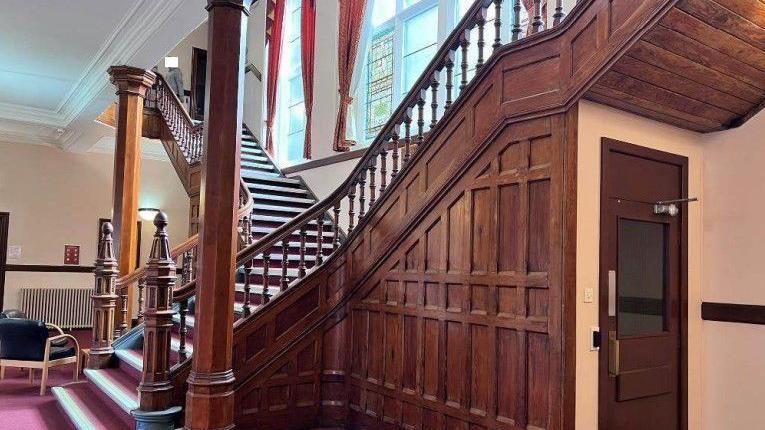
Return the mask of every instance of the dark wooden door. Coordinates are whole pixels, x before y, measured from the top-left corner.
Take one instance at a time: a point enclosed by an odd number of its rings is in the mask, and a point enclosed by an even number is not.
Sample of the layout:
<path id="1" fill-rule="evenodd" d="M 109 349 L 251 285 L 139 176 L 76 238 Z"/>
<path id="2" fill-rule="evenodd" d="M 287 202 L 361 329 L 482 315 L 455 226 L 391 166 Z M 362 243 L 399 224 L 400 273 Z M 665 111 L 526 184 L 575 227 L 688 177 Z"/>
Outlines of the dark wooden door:
<path id="1" fill-rule="evenodd" d="M 2 310 L 3 306 L 6 266 L 7 248 L 9 225 L 9 213 L 5 212 L 0 212 L 0 310 Z"/>
<path id="2" fill-rule="evenodd" d="M 203 120 L 204 115 L 205 93 L 206 72 L 207 58 L 207 51 L 203 49 L 194 47 L 192 51 L 191 97 L 190 101 L 191 113 L 192 118 L 198 120 Z"/>
<path id="3" fill-rule="evenodd" d="M 684 340 L 685 336 L 687 204 L 678 204 L 679 211 L 675 216 L 654 213 L 654 202 L 687 198 L 687 158 L 611 140 L 604 138 L 601 210 L 600 318 L 602 339 L 599 370 L 600 430 L 675 430 L 684 428 L 685 390 Z"/>

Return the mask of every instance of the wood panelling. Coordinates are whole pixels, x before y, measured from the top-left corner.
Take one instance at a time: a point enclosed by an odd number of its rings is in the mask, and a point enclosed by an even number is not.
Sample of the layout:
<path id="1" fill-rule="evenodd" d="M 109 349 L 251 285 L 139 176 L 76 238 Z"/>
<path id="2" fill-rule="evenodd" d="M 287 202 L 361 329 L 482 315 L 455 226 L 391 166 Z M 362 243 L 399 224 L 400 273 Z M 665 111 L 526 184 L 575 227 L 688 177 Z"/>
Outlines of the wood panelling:
<path id="1" fill-rule="evenodd" d="M 236 422 L 241 427 L 305 428 L 318 425 L 357 428 L 466 429 L 573 429 L 574 322 L 573 301 L 575 238 L 576 112 L 570 109 L 613 60 L 624 53 L 641 29 L 655 24 L 674 2 L 666 0 L 648 0 L 635 5 L 631 0 L 583 0 L 559 28 L 498 49 L 477 73 L 475 83 L 466 87 L 384 194 L 353 230 L 344 244 L 318 269 L 253 314 L 236 322 L 234 334 L 234 366 L 237 403 Z M 304 371 L 297 372 L 300 352 L 319 360 L 304 359 Z M 612 9 L 622 14 L 612 20 Z"/>
<path id="2" fill-rule="evenodd" d="M 706 132 L 738 126 L 762 108 L 765 97 L 765 22 L 765 4 L 760 1 L 712 0 L 681 0 L 663 16 L 659 24 L 651 28 L 597 83 L 585 96 L 591 100 L 691 130 Z M 612 26 L 617 13 L 613 2 L 612 7 Z"/>
<path id="3" fill-rule="evenodd" d="M 755 324 L 765 324 L 765 306 L 759 305 L 736 304 L 726 303 L 702 302 L 701 313 L 702 319 L 709 321 L 716 321 Z"/>

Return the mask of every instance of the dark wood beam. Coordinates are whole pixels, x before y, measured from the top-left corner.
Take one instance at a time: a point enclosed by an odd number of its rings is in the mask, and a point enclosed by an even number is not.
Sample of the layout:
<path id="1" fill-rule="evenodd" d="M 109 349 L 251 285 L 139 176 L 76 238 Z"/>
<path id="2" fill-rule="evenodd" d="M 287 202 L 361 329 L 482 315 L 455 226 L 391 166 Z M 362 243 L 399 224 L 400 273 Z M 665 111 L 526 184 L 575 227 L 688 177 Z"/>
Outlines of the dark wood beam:
<path id="1" fill-rule="evenodd" d="M 743 323 L 765 325 L 765 306 L 761 305 L 754 305 L 725 303 L 703 302 L 701 312 L 703 320 L 712 321 Z"/>
<path id="2" fill-rule="evenodd" d="M 204 145 L 200 203 L 200 237 L 196 294 L 196 314 L 192 370 L 188 379 L 185 422 L 186 429 L 222 429 L 234 427 L 234 374 L 232 369 L 234 284 L 235 280 L 235 255 L 237 251 L 237 228 L 238 220 L 240 151 L 244 90 L 245 31 L 250 0 L 208 0 L 208 56 L 206 77 Z"/>

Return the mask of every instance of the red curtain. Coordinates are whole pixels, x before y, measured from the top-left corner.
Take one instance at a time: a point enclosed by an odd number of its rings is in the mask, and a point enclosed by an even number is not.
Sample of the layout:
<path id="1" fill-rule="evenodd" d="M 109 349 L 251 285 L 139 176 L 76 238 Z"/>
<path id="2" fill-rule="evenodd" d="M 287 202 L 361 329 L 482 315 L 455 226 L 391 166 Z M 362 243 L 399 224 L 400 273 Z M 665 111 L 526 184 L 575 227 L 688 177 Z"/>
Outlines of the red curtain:
<path id="1" fill-rule="evenodd" d="M 339 91 L 341 100 L 336 123 L 333 149 L 337 151 L 348 151 L 351 143 L 346 140 L 346 123 L 348 107 L 353 101 L 350 95 L 350 89 L 353 71 L 356 59 L 359 41 L 364 15 L 366 0 L 339 0 L 338 66 L 339 84 Z"/>
<path id="2" fill-rule="evenodd" d="M 274 144 L 273 137 L 273 128 L 276 111 L 277 89 L 282 40 L 283 21 L 285 6 L 285 0 L 277 0 L 274 9 L 274 20 L 268 50 L 268 63 L 266 121 L 267 128 L 266 149 L 269 153 L 273 153 Z"/>
<path id="3" fill-rule="evenodd" d="M 535 15 L 535 11 L 534 4 L 535 0 L 522 0 L 523 5 L 526 10 L 528 14 L 529 19 L 527 28 L 526 32 L 527 36 L 532 34 L 533 30 L 533 22 Z M 547 0 L 540 0 L 540 13 L 542 20 L 543 24 L 539 31 L 546 29 L 547 11 Z"/>
<path id="4" fill-rule="evenodd" d="M 303 157 L 307 159 L 311 159 L 311 126 L 313 94 L 314 68 L 315 30 L 316 8 L 316 0 L 302 0 L 301 11 L 301 42 L 302 74 L 306 120 L 304 148 Z"/>

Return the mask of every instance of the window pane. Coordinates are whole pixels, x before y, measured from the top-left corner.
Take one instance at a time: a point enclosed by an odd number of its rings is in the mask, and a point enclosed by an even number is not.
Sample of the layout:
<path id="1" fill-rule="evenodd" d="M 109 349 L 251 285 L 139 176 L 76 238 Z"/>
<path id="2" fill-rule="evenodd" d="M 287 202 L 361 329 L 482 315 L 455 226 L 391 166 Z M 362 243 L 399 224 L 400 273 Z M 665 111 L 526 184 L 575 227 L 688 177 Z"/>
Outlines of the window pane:
<path id="1" fill-rule="evenodd" d="M 289 105 L 291 106 L 304 100 L 304 90 L 303 86 L 302 75 L 299 75 L 289 80 L 289 88 L 290 92 L 289 97 Z"/>
<path id="2" fill-rule="evenodd" d="M 371 21 L 373 27 L 376 27 L 393 17 L 395 15 L 396 1 L 394 0 L 374 0 L 374 5 L 373 5 Z"/>
<path id="3" fill-rule="evenodd" d="M 620 219 L 618 227 L 617 305 L 618 312 L 617 327 L 619 337 L 661 333 L 665 328 L 666 255 L 665 251 L 666 231 L 664 225 L 659 223 Z"/>
<path id="4" fill-rule="evenodd" d="M 393 104 L 393 31 L 389 30 L 376 35 L 369 46 L 367 69 L 367 109 L 366 122 L 367 138 L 374 138 L 392 113 Z"/>
<path id="5" fill-rule="evenodd" d="M 404 22 L 404 45 L 403 54 L 407 55 L 437 43 L 438 29 L 438 8 L 434 7 Z"/>
<path id="6" fill-rule="evenodd" d="M 403 70 L 404 75 L 403 84 L 404 85 L 403 92 L 405 94 L 411 89 L 435 55 L 438 48 L 435 44 L 426 48 L 404 57 Z"/>
<path id="7" fill-rule="evenodd" d="M 474 3 L 474 0 L 458 0 L 457 15 L 457 22 L 461 19 Z M 487 20 L 493 20 L 496 14 L 496 9 L 491 5 L 487 10 Z M 508 6 L 502 6 L 505 7 L 512 7 L 512 4 Z"/>
<path id="8" fill-rule="evenodd" d="M 300 38 L 298 38 L 289 43 L 288 47 L 289 57 L 289 70 L 284 71 L 291 75 L 300 72 L 301 68 L 301 62 L 302 58 L 301 49 L 301 43 Z"/>
<path id="9" fill-rule="evenodd" d="M 289 120 L 288 133 L 293 133 L 301 131 L 305 129 L 306 121 L 304 103 L 300 103 L 289 108 Z"/>
<path id="10" fill-rule="evenodd" d="M 303 156 L 304 132 L 303 131 L 288 135 L 287 156 L 288 161 L 302 160 Z"/>
<path id="11" fill-rule="evenodd" d="M 403 4 L 404 8 L 407 8 L 418 3 L 423 0 L 403 0 Z"/>

